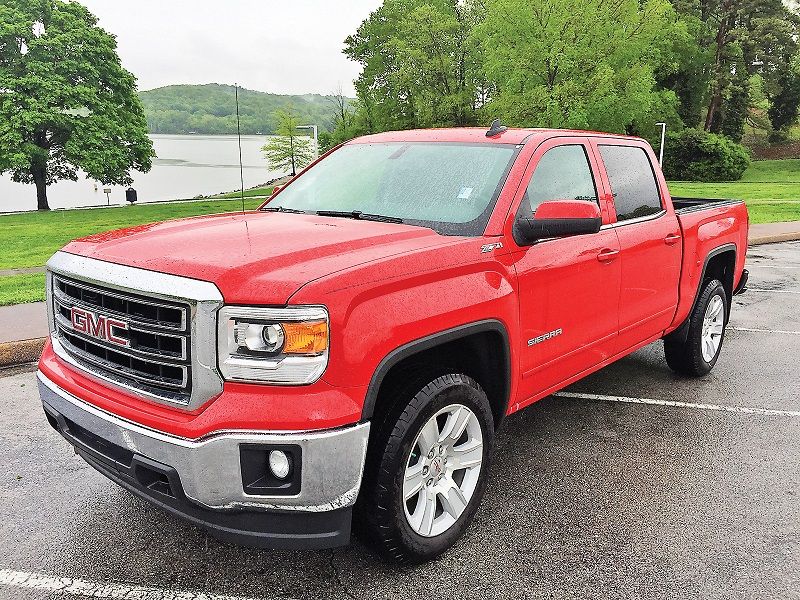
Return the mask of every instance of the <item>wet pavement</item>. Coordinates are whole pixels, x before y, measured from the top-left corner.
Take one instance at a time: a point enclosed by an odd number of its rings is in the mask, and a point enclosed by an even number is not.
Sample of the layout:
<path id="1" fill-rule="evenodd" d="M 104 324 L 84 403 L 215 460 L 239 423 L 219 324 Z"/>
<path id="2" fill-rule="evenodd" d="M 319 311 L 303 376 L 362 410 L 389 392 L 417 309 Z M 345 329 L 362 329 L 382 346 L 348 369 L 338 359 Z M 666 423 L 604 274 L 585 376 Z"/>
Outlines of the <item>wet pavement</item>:
<path id="1" fill-rule="evenodd" d="M 722 356 L 713 372 L 700 380 L 681 379 L 667 368 L 659 342 L 571 386 L 568 392 L 724 406 L 730 410 L 636 404 L 605 400 L 550 397 L 507 419 L 499 433 L 487 495 L 473 525 L 459 544 L 435 562 L 403 570 L 382 561 L 357 540 L 347 548 L 318 552 L 273 552 L 244 549 L 220 543 L 196 528 L 168 516 L 122 490 L 84 464 L 45 422 L 37 398 L 34 374 L 29 370 L 6 371 L 0 382 L 0 456 L 4 466 L 0 491 L 0 598 L 64 598 L 46 589 L 67 586 L 91 596 L 156 599 L 201 597 L 189 592 L 257 598 L 800 598 L 800 416 L 800 344 L 800 241 L 755 247 L 749 253 L 750 291 L 736 298 Z M 778 414 L 750 414 L 741 408 L 771 408 Z"/>

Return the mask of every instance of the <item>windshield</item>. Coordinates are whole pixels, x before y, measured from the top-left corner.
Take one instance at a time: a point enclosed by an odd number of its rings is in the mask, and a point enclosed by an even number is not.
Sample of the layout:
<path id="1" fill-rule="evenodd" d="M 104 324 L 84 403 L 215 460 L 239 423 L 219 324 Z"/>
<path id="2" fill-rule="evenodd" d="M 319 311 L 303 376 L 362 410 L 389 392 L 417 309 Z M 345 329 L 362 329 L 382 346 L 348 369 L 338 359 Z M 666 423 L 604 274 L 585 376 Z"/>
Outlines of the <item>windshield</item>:
<path id="1" fill-rule="evenodd" d="M 265 207 L 273 210 L 279 207 L 309 212 L 326 211 L 358 212 L 397 218 L 405 223 L 429 227 L 442 234 L 476 236 L 483 233 L 516 150 L 515 146 L 494 144 L 420 143 L 394 142 L 387 143 L 353 144 L 344 146 L 310 168 L 290 184 Z"/>

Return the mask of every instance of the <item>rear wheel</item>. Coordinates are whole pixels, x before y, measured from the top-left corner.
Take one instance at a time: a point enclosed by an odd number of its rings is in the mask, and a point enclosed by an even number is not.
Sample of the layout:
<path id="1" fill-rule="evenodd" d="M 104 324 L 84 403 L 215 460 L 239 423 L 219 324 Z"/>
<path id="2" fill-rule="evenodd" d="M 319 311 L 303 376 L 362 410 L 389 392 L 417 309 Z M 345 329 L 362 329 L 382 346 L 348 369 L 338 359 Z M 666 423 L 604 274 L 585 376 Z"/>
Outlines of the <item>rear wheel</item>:
<path id="1" fill-rule="evenodd" d="M 383 554 L 400 562 L 419 562 L 433 558 L 453 545 L 468 527 L 484 494 L 493 438 L 493 417 L 487 396 L 475 380 L 463 374 L 452 373 L 406 387 L 403 398 L 398 396 L 394 415 L 386 419 L 370 453 L 361 502 L 369 536 Z"/>
<path id="2" fill-rule="evenodd" d="M 689 318 L 689 330 L 684 342 L 667 337 L 664 341 L 665 354 L 668 365 L 677 373 L 694 376 L 701 376 L 707 374 L 714 367 L 721 351 L 724 338 L 727 313 L 727 295 L 721 282 L 715 279 L 710 281 L 705 285 Z"/>

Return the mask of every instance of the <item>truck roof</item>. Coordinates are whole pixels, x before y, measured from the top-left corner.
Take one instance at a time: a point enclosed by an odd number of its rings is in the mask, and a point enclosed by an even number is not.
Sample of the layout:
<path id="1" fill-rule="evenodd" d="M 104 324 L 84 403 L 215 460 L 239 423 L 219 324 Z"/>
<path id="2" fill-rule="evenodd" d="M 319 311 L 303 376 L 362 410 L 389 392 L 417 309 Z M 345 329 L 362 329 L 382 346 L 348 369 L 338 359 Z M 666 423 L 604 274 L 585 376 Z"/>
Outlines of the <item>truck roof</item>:
<path id="1" fill-rule="evenodd" d="M 486 137 L 487 127 L 462 127 L 460 128 L 441 128 L 392 131 L 367 135 L 356 138 L 347 143 L 407 142 L 441 142 L 521 144 L 533 136 L 543 139 L 554 137 L 570 135 L 629 139 L 634 140 L 642 140 L 638 137 L 608 133 L 566 129 L 544 128 L 509 128 L 501 133 L 490 137 Z"/>

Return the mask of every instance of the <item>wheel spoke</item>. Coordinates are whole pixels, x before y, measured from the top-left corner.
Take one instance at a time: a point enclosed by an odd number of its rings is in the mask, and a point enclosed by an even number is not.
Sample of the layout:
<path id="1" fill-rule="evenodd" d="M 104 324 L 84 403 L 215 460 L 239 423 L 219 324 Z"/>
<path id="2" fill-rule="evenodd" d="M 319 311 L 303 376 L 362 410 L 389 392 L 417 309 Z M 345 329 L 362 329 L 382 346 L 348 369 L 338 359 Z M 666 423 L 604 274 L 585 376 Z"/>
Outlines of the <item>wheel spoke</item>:
<path id="1" fill-rule="evenodd" d="M 410 523 L 415 530 L 422 535 L 428 536 L 431 533 L 436 510 L 436 495 L 428 491 L 424 491 L 420 498 L 416 509 L 411 519 Z"/>
<path id="2" fill-rule="evenodd" d="M 452 442 L 456 442 L 462 435 L 467 426 L 472 413 L 467 409 L 459 407 L 448 416 L 443 429 L 439 437 L 439 442 L 443 442 L 448 439 Z"/>
<path id="3" fill-rule="evenodd" d="M 419 435 L 419 444 L 423 455 L 427 454 L 430 449 L 434 447 L 438 442 L 439 437 L 439 433 L 436 419 L 430 419 L 423 427 Z"/>
<path id="4" fill-rule="evenodd" d="M 451 480 L 450 485 L 440 496 L 444 510 L 454 519 L 458 519 L 465 509 L 467 505 L 467 501 L 461 489 L 457 486 L 455 482 Z"/>
<path id="5" fill-rule="evenodd" d="M 708 361 L 712 360 L 715 353 L 714 344 L 710 337 L 705 339 L 706 356 L 704 357 Z"/>
<path id="6" fill-rule="evenodd" d="M 711 314 L 712 317 L 715 318 L 720 315 L 722 308 L 722 303 L 719 299 L 719 297 L 715 297 L 714 301 L 712 305 Z"/>
<path id="7" fill-rule="evenodd" d="M 478 440 L 472 440 L 453 448 L 451 452 L 452 467 L 453 471 L 477 466 L 481 464 L 483 455 L 483 451 L 482 442 Z"/>
<path id="8" fill-rule="evenodd" d="M 418 493 L 423 487 L 425 482 L 425 478 L 423 475 L 423 462 L 421 459 L 417 464 L 412 467 L 409 467 L 406 471 L 403 486 L 403 495 L 404 501 L 407 501 Z"/>

